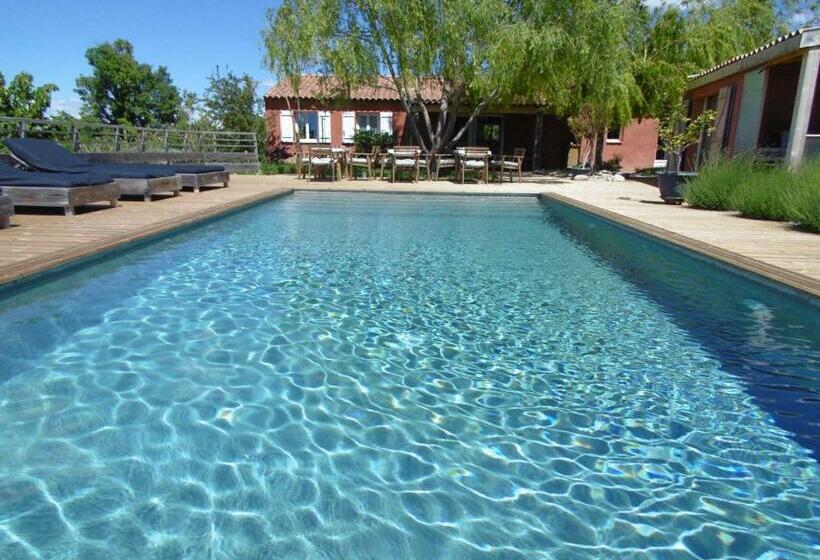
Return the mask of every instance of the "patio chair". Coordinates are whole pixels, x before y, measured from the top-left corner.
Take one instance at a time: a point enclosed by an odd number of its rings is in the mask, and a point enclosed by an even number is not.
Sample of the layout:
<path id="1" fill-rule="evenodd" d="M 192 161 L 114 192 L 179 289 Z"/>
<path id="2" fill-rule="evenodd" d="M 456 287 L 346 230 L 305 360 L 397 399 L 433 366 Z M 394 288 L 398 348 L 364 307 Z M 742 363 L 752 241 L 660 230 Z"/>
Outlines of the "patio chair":
<path id="1" fill-rule="evenodd" d="M 109 202 L 112 208 L 117 206 L 117 200 L 120 195 L 119 185 L 108 176 L 98 173 L 58 173 L 23 171 L 0 161 L 0 188 L 3 194 L 0 198 L 7 199 L 15 206 L 62 207 L 66 216 L 74 215 L 74 207 L 100 201 Z M 7 204 L 4 202 L 0 204 L 0 216 L 2 216 Z M 8 222 L 8 213 L 4 222 Z"/>
<path id="2" fill-rule="evenodd" d="M 94 162 L 80 154 L 73 153 L 51 140 L 28 138 L 8 138 L 3 141 L 14 157 L 26 167 L 39 171 L 70 174 L 87 173 L 101 174 L 112 178 L 118 184 L 121 195 L 141 195 L 146 202 L 150 201 L 155 194 L 168 193 L 177 196 L 182 187 L 182 181 L 171 165 L 162 165 Z"/>
<path id="3" fill-rule="evenodd" d="M 402 170 L 413 170 L 413 182 L 418 182 L 419 176 L 421 149 L 417 146 L 395 146 L 392 161 L 392 182 L 395 182 L 397 173 Z"/>
<path id="4" fill-rule="evenodd" d="M 455 169 L 456 165 L 456 154 L 452 152 L 447 153 L 439 153 L 435 155 L 435 173 L 434 178 L 437 182 L 439 179 L 441 169 Z"/>
<path id="5" fill-rule="evenodd" d="M 489 176 L 489 163 L 490 151 L 485 147 L 466 147 L 457 153 L 459 154 L 459 171 L 461 184 L 464 184 L 465 174 L 469 172 L 477 174 L 479 181 L 483 180 L 487 184 Z"/>
<path id="6" fill-rule="evenodd" d="M 309 148 L 302 145 L 300 145 L 298 150 L 295 154 L 295 161 L 297 178 L 307 179 L 310 174 L 310 159 Z"/>
<path id="7" fill-rule="evenodd" d="M 10 220 L 14 213 L 14 206 L 12 198 L 10 196 L 3 194 L 0 190 L 0 229 L 4 229 L 10 227 Z"/>
<path id="8" fill-rule="evenodd" d="M 502 184 L 505 170 L 509 173 L 510 182 L 512 183 L 513 173 L 517 172 L 519 183 L 522 179 L 522 171 L 524 158 L 527 150 L 523 148 L 516 148 L 513 155 L 503 155 L 498 159 L 491 161 L 491 165 L 494 170 L 498 170 L 500 181 Z"/>
<path id="9" fill-rule="evenodd" d="M 374 167 L 378 161 L 380 148 L 377 146 L 373 146 L 370 153 L 359 153 L 355 152 L 350 155 L 348 171 L 349 171 L 349 179 L 355 179 L 355 170 L 358 168 L 367 169 L 368 179 L 372 179 Z"/>
<path id="10" fill-rule="evenodd" d="M 309 153 L 309 159 L 310 173 L 313 179 L 317 179 L 318 174 L 325 173 L 329 170 L 332 182 L 336 180 L 338 164 L 339 164 L 338 157 L 330 147 L 319 147 L 317 148 L 310 148 Z"/>

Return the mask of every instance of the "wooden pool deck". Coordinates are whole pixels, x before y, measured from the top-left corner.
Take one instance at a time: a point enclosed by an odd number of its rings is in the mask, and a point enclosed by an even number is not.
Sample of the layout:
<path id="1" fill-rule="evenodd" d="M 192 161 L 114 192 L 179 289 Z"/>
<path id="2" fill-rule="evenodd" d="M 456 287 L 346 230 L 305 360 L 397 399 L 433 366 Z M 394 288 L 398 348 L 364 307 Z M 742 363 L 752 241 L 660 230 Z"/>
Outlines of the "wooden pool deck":
<path id="1" fill-rule="evenodd" d="M 291 189 L 265 182 L 244 181 L 233 179 L 230 188 L 204 189 L 200 194 L 187 191 L 176 197 L 156 197 L 154 201 L 146 203 L 139 199 L 121 201 L 117 208 L 110 208 L 107 203 L 77 208 L 77 215 L 71 217 L 63 216 L 59 209 L 32 209 L 23 213 L 19 208 L 11 220 L 12 228 L 0 230 L 0 284 L 13 282 L 103 251 L 138 241 L 248 205 L 291 192 Z"/>
<path id="2" fill-rule="evenodd" d="M 136 241 L 295 190 L 480 195 L 508 195 L 541 196 L 574 206 L 785 284 L 815 296 L 820 296 L 820 236 L 795 230 L 785 224 L 744 219 L 727 212 L 712 212 L 662 204 L 655 188 L 636 182 L 617 183 L 600 181 L 576 182 L 550 177 L 542 177 L 522 183 L 460 185 L 448 182 L 391 183 L 384 181 L 341 181 L 333 183 L 300 180 L 290 176 L 234 176 L 229 189 L 212 189 L 196 194 L 186 191 L 180 197 L 156 200 L 150 203 L 126 201 L 117 209 L 81 210 L 76 217 L 66 217 L 53 213 L 34 211 L 16 215 L 12 220 L 13 228 L 0 231 L 0 283 L 11 282 L 98 252 Z"/>

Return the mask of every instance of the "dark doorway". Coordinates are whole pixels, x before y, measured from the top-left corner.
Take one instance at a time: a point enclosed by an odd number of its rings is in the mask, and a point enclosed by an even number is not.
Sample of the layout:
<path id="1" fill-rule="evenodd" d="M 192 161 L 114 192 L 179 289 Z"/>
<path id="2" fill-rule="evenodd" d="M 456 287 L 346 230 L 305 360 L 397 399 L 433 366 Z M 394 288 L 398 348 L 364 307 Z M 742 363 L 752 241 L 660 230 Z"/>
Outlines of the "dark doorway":
<path id="1" fill-rule="evenodd" d="M 503 117 L 497 116 L 482 116 L 477 119 L 475 139 L 475 145 L 480 146 L 486 146 L 496 155 L 503 153 L 504 122 Z"/>
<path id="2" fill-rule="evenodd" d="M 766 148 L 777 148 L 785 151 L 788 144 L 788 139 L 798 84 L 801 64 L 800 61 L 770 66 L 767 71 L 766 89 L 758 146 Z"/>

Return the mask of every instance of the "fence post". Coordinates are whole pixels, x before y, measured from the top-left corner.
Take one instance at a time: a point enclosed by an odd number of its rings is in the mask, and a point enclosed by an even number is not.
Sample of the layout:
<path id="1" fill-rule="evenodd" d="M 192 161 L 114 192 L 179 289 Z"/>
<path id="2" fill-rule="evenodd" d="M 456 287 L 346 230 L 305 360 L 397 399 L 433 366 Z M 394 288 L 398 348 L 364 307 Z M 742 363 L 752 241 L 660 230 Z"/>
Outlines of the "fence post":
<path id="1" fill-rule="evenodd" d="M 145 130 L 143 129 L 141 130 L 140 139 L 140 152 L 144 152 L 146 151 L 145 140 Z"/>
<path id="2" fill-rule="evenodd" d="M 259 157 L 258 142 L 257 133 L 253 131 L 253 141 L 254 151 L 256 163 L 256 174 L 260 174 L 260 162 Z"/>
<path id="3" fill-rule="evenodd" d="M 114 151 L 119 153 L 120 149 L 120 127 L 116 125 L 115 129 L 114 142 Z"/>
<path id="4" fill-rule="evenodd" d="M 22 120 L 18 123 L 18 136 L 21 138 L 25 138 L 26 134 L 26 122 Z"/>
<path id="5" fill-rule="evenodd" d="M 166 155 L 169 151 L 168 145 L 169 129 L 165 128 L 163 136 L 163 149 Z"/>
<path id="6" fill-rule="evenodd" d="M 73 148 L 74 152 L 80 152 L 80 146 L 79 131 L 77 126 L 73 122 L 70 129 Z"/>

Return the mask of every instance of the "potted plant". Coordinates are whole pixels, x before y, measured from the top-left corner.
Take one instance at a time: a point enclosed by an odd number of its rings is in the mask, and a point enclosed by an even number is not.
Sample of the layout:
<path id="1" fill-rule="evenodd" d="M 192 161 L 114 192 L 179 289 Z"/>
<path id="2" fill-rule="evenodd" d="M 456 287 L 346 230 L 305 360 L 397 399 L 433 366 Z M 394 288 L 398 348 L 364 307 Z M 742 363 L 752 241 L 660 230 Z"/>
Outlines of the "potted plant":
<path id="1" fill-rule="evenodd" d="M 374 147 L 378 146 L 381 152 L 386 152 L 387 149 L 393 146 L 393 136 L 391 133 L 372 130 L 358 130 L 354 135 L 353 139 L 357 153 L 370 153 Z"/>
<path id="2" fill-rule="evenodd" d="M 682 113 L 680 106 L 662 121 L 659 130 L 659 138 L 661 146 L 667 154 L 667 162 L 666 171 L 657 175 L 661 198 L 668 204 L 679 204 L 683 202 L 685 182 L 697 174 L 692 172 L 682 172 L 680 168 L 685 150 L 689 147 L 698 143 L 704 134 L 712 134 L 716 117 L 715 111 L 707 110 L 694 118 L 685 117 Z"/>

